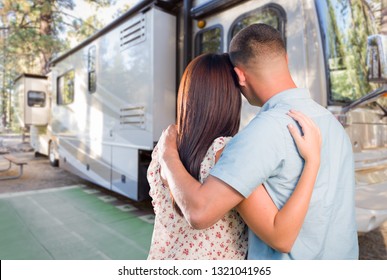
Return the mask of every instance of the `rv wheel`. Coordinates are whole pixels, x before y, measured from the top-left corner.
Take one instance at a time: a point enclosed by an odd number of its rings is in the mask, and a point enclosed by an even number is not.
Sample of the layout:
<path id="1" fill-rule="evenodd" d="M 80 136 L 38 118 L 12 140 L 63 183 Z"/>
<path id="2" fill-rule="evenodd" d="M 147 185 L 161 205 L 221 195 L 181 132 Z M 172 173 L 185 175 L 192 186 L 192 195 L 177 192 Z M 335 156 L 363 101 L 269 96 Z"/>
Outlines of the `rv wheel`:
<path id="1" fill-rule="evenodd" d="M 58 167 L 59 165 L 59 161 L 57 157 L 57 154 L 56 147 L 55 143 L 51 142 L 50 141 L 49 148 L 49 159 L 50 165 L 54 167 Z"/>

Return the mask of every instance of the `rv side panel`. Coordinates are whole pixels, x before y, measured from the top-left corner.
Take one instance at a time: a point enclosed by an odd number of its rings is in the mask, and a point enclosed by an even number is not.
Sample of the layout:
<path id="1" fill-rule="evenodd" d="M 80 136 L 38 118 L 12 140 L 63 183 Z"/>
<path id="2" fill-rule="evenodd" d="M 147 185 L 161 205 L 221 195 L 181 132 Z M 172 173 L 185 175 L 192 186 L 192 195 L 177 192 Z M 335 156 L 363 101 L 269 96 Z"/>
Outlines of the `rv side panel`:
<path id="1" fill-rule="evenodd" d="M 107 188 L 136 200 L 140 198 L 138 187 L 139 161 L 138 156 L 139 150 L 151 151 L 164 128 L 175 120 L 176 91 L 174 86 L 175 72 L 175 17 L 156 8 L 151 8 L 145 12 L 135 14 L 110 31 L 97 38 L 77 51 L 56 62 L 52 72 L 52 83 L 54 94 L 51 126 L 54 135 L 58 138 L 60 165 L 66 169 Z"/>

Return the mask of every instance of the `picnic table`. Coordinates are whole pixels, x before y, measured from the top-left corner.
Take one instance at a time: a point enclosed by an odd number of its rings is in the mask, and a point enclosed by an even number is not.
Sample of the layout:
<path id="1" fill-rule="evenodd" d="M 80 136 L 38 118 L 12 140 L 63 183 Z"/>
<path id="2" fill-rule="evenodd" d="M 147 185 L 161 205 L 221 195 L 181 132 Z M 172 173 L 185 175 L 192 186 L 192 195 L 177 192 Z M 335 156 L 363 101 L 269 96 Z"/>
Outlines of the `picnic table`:
<path id="1" fill-rule="evenodd" d="M 15 179 L 20 178 L 23 174 L 23 168 L 27 163 L 27 161 L 23 159 L 18 158 L 10 154 L 5 154 L 7 155 L 3 155 L 3 158 L 8 161 L 8 167 L 4 169 L 0 169 L 0 172 L 4 172 L 10 170 L 13 164 L 19 167 L 19 171 L 17 175 L 12 176 L 0 177 L 0 180 L 4 180 Z"/>

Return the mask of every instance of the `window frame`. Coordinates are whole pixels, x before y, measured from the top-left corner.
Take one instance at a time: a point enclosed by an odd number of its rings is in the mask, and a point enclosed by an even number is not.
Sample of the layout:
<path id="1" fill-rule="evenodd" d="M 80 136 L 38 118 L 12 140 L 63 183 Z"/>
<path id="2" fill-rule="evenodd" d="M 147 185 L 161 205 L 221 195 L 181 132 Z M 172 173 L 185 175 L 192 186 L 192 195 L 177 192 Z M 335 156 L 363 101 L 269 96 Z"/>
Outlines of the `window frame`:
<path id="1" fill-rule="evenodd" d="M 46 105 L 46 93 L 43 91 L 29 90 L 27 93 L 27 103 L 28 107 L 35 108 L 44 108 Z M 32 104 L 30 102 L 30 93 L 43 93 L 44 97 L 43 102 L 43 104 L 38 106 L 34 106 L 38 103 Z"/>
<path id="2" fill-rule="evenodd" d="M 195 57 L 203 53 L 199 52 L 201 44 L 200 45 L 199 39 L 202 34 L 210 30 L 212 30 L 218 28 L 220 29 L 220 33 L 221 37 L 220 44 L 221 53 L 223 52 L 224 46 L 224 29 L 222 25 L 221 24 L 217 24 L 210 26 L 203 29 L 196 33 L 195 38 L 195 53 L 194 51 Z"/>
<path id="3" fill-rule="evenodd" d="M 329 50 L 327 50 L 327 42 L 328 42 L 326 30 L 326 25 L 324 21 L 324 17 L 322 15 L 321 3 L 315 0 L 314 5 L 316 12 L 318 25 L 320 32 L 320 36 L 322 44 L 323 55 L 325 71 L 324 70 L 325 76 L 326 91 L 327 101 L 327 106 L 346 106 L 357 100 L 351 100 L 347 101 L 334 99 L 333 95 L 332 80 L 328 57 Z M 368 22 L 369 18 L 367 15 L 366 19 Z M 372 88 L 372 83 L 368 82 L 370 85 Z M 371 11 L 367 10 L 367 14 Z M 367 93 L 362 96 L 364 97 Z"/>
<path id="4" fill-rule="evenodd" d="M 261 12 L 265 10 L 271 10 L 275 11 L 278 15 L 279 21 L 279 29 L 278 29 L 281 33 L 285 44 L 285 48 L 287 46 L 286 33 L 287 18 L 285 9 L 281 6 L 278 4 L 272 3 L 270 3 L 249 11 L 242 14 L 236 18 L 230 26 L 228 33 L 228 44 L 227 51 L 229 51 L 229 46 L 231 41 L 233 37 L 232 34 L 236 24 L 243 19 L 248 17 L 256 13 Z"/>
<path id="5" fill-rule="evenodd" d="M 61 74 L 63 75 L 58 76 L 56 82 L 57 101 L 57 105 L 65 106 L 68 105 L 72 104 L 74 102 L 75 98 L 75 69 L 71 69 Z M 73 72 L 74 73 L 73 82 L 73 89 L 71 101 L 65 103 L 63 100 L 63 92 L 61 92 L 60 81 L 61 78 L 63 78 L 71 72 Z"/>

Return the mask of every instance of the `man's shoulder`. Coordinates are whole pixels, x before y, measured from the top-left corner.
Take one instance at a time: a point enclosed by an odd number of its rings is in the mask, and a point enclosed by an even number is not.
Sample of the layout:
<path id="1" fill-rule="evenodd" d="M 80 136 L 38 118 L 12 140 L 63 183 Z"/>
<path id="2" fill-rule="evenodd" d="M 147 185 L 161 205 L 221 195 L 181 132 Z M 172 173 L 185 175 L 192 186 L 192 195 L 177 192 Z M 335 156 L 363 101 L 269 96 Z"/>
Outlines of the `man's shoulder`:
<path id="1" fill-rule="evenodd" d="M 252 120 L 253 123 L 256 123 L 262 125 L 269 125 L 267 124 L 276 125 L 280 125 L 283 121 L 287 121 L 291 118 L 287 115 L 287 112 L 289 112 L 290 108 L 289 106 L 277 106 L 277 107 L 266 111 L 262 111 L 257 114 Z"/>
<path id="2" fill-rule="evenodd" d="M 286 142 L 286 133 L 288 133 L 287 126 L 286 126 L 290 121 L 290 119 L 286 122 L 280 119 L 284 118 L 270 112 L 261 112 L 251 120 L 249 124 L 239 131 L 237 134 L 230 142 L 234 145 L 250 146 L 250 144 L 254 146 L 256 150 L 267 149 L 268 147 L 272 147 L 276 146 L 276 149 L 278 152 L 282 150 Z"/>
<path id="3" fill-rule="evenodd" d="M 286 117 L 288 118 L 287 122 L 289 122 L 289 117 L 287 117 L 286 112 L 275 112 L 271 110 L 269 111 L 261 112 L 254 117 L 248 124 L 248 125 L 240 131 L 247 134 L 268 135 L 275 135 L 282 134 L 284 129 L 286 128 L 285 121 L 286 123 Z"/>

